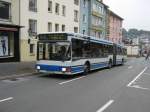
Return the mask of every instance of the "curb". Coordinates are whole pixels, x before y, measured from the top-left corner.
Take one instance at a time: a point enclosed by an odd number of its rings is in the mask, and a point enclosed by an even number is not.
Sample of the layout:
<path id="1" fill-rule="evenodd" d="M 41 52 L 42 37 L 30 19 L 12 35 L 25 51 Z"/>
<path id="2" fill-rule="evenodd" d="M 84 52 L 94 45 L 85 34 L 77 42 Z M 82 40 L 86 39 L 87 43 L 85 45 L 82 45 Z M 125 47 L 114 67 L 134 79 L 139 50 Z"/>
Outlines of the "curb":
<path id="1" fill-rule="evenodd" d="M 0 76 L 0 80 L 4 80 L 16 78 L 23 77 L 31 76 L 40 74 L 37 72 L 33 72 L 31 73 L 26 73 L 22 74 L 12 75 L 11 76 L 9 75 L 1 77 Z"/>

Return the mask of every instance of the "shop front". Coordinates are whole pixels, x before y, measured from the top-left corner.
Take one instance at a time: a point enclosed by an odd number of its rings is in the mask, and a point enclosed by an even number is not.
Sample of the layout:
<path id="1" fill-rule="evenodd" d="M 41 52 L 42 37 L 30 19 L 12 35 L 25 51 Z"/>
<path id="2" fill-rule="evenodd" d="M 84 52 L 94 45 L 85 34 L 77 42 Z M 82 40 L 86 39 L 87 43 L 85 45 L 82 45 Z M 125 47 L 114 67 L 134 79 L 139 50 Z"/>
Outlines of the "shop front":
<path id="1" fill-rule="evenodd" d="M 15 62 L 20 61 L 20 50 L 19 39 L 20 41 L 19 35 L 19 31 L 20 27 L 16 25 L 12 25 L 0 24 L 0 62 Z"/>

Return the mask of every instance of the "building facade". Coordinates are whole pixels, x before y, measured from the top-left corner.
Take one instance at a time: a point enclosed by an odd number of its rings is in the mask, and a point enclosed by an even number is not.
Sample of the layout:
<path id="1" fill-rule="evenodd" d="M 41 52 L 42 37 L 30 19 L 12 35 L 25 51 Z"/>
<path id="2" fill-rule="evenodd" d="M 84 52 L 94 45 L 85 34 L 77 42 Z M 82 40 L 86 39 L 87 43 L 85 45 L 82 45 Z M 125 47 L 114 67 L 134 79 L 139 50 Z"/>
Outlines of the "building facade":
<path id="1" fill-rule="evenodd" d="M 90 15 L 91 3 L 90 5 L 91 1 L 92 0 L 80 0 L 80 33 L 87 35 L 90 35 L 89 29 L 90 25 Z"/>
<path id="2" fill-rule="evenodd" d="M 20 33 L 19 16 L 19 4 L 18 0 L 0 0 L 0 62 L 20 61 L 20 42 Z"/>
<path id="3" fill-rule="evenodd" d="M 19 34 L 20 39 L 18 44 L 21 45 L 16 48 L 19 50 L 19 60 L 22 61 L 35 61 L 37 56 L 37 39 L 36 37 L 38 33 L 45 32 L 65 32 L 63 31 L 70 32 L 74 32 L 78 33 L 79 31 L 79 16 L 80 12 L 79 11 L 80 1 L 78 0 L 5 0 L 6 4 L 11 4 L 11 6 L 9 10 L 11 10 L 11 15 L 9 11 L 12 25 L 13 24 L 15 24 L 22 27 L 20 30 L 20 35 Z M 3 16 L 3 14 L 0 15 Z M 15 29 L 18 31 L 19 31 L 19 30 Z M 15 48 L 14 49 L 11 50 L 15 50 Z"/>
<path id="4" fill-rule="evenodd" d="M 107 36 L 108 40 L 109 40 L 115 43 L 122 44 L 122 26 L 123 18 L 122 18 L 113 12 L 109 10 L 108 11 L 108 29 Z"/>
<path id="5" fill-rule="evenodd" d="M 105 38 L 106 36 L 107 21 L 106 20 L 107 16 L 106 11 L 107 13 L 107 9 L 108 7 L 104 4 L 103 3 L 103 2 L 99 0 L 81 0 L 80 3 L 80 11 L 81 9 L 80 18 L 80 33 L 92 36 L 99 38 Z"/>
<path id="6" fill-rule="evenodd" d="M 79 0 L 21 0 L 20 7 L 22 7 L 21 10 L 21 26 L 25 26 L 25 27 L 21 29 L 21 60 L 24 61 L 32 61 L 36 60 L 36 54 L 37 48 L 36 44 L 37 40 L 35 37 L 38 33 L 43 32 L 65 32 L 63 31 L 70 32 L 78 32 L 79 28 L 79 8 L 80 4 Z"/>

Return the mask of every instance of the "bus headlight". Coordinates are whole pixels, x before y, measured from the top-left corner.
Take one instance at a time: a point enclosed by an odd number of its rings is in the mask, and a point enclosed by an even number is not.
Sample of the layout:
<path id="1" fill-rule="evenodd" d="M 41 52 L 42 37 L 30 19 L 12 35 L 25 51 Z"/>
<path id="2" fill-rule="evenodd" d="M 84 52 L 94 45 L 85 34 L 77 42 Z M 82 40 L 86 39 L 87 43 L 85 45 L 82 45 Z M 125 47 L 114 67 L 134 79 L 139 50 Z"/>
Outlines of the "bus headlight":
<path id="1" fill-rule="evenodd" d="M 37 66 L 37 69 L 40 70 L 40 66 Z"/>
<path id="2" fill-rule="evenodd" d="M 67 69 L 66 68 L 62 68 L 62 72 L 66 72 Z"/>
<path id="3" fill-rule="evenodd" d="M 62 70 L 62 72 L 71 72 L 71 67 L 63 67 Z"/>

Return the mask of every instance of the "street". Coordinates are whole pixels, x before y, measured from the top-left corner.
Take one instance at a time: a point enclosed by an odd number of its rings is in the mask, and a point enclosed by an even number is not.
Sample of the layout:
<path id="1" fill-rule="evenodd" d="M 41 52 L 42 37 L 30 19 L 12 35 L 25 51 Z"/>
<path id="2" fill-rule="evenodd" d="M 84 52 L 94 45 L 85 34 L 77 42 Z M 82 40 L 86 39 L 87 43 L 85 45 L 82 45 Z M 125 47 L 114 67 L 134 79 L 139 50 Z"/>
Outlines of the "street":
<path id="1" fill-rule="evenodd" d="M 146 62 L 144 58 L 130 58 L 124 66 L 120 66 L 114 67 L 110 69 L 104 69 L 96 71 L 84 76 L 85 75 L 72 76 L 72 77 L 53 75 L 45 75 L 41 74 L 36 76 L 22 77 L 17 79 L 11 80 L 0 80 L 0 112 L 149 112 L 150 108 L 150 62 L 148 59 Z"/>

